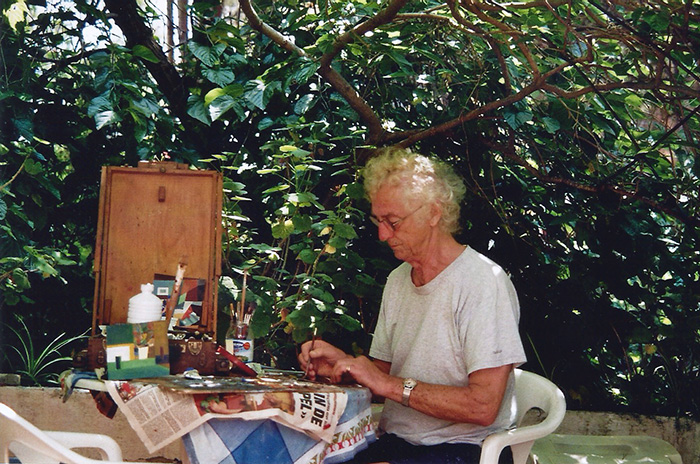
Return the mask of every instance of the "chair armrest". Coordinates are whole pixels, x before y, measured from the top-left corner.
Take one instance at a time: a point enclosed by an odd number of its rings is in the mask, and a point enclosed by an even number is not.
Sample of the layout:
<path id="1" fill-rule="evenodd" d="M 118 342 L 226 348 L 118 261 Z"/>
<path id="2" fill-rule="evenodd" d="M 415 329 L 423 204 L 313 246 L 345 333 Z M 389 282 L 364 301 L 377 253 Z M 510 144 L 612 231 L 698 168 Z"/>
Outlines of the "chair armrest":
<path id="1" fill-rule="evenodd" d="M 560 425 L 564 418 L 566 411 L 566 407 L 563 395 L 559 390 L 556 394 L 557 399 L 552 401 L 546 418 L 541 422 L 530 425 L 517 427 L 513 429 L 495 433 L 488 436 L 482 444 L 482 448 L 480 464 L 496 464 L 502 451 L 505 446 L 511 446 L 513 453 L 514 463 L 524 463 L 535 440 L 551 434 Z"/>
<path id="2" fill-rule="evenodd" d="M 121 448 L 115 440 L 108 436 L 100 434 L 54 431 L 45 431 L 47 435 L 69 449 L 82 448 L 98 449 L 103 460 L 119 462 L 123 460 Z"/>
<path id="3" fill-rule="evenodd" d="M 537 424 L 495 433 L 488 436 L 482 444 L 482 448 L 480 464 L 485 464 L 498 463 L 499 457 L 503 449 L 507 446 L 511 446 L 514 454 L 528 454 L 535 440 L 551 433 L 548 426 L 541 427 L 541 424 Z"/>

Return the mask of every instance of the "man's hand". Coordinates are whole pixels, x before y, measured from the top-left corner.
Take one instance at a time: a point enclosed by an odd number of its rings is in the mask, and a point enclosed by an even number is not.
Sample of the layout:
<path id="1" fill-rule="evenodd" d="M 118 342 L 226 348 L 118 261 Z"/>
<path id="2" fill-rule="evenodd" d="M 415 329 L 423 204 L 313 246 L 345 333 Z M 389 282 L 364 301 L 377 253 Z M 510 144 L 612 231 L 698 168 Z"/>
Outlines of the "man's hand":
<path id="1" fill-rule="evenodd" d="M 376 360 L 371 360 L 365 356 L 359 356 L 357 357 L 348 357 L 339 361 L 334 365 L 331 377 L 332 382 L 337 383 L 344 381 L 353 381 L 362 385 L 370 389 L 375 396 L 386 397 L 388 393 L 401 387 L 401 379 L 389 375 L 391 364 Z"/>
<path id="2" fill-rule="evenodd" d="M 298 359 L 301 369 L 305 371 L 310 380 L 314 380 L 318 377 L 325 377 L 332 378 L 333 370 L 337 362 L 343 359 L 348 358 L 352 359 L 352 357 L 341 350 L 326 342 L 321 340 L 315 340 L 314 342 L 308 341 L 301 346 L 301 350 Z"/>

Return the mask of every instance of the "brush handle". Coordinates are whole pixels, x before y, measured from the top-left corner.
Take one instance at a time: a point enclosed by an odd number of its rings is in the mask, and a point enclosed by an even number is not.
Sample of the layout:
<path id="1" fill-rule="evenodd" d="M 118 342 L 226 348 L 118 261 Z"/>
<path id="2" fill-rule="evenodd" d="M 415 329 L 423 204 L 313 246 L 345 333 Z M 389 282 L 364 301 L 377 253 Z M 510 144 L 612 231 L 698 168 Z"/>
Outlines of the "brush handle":
<path id="1" fill-rule="evenodd" d="M 178 268 L 176 273 L 173 287 L 173 291 L 170 297 L 167 301 L 165 311 L 165 320 L 167 321 L 167 325 L 169 326 L 180 292 L 184 275 L 187 265 L 186 257 L 182 257 L 178 265 Z"/>

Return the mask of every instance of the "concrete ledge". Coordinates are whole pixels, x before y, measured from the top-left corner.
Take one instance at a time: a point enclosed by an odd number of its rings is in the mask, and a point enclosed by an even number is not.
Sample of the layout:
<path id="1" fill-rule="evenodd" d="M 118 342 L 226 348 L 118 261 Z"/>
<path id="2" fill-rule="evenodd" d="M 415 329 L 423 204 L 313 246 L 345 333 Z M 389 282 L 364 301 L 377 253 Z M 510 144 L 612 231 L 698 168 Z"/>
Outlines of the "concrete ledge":
<path id="1" fill-rule="evenodd" d="M 162 462 L 173 463 L 186 462 L 185 458 L 186 454 L 181 439 L 152 454 L 149 453 L 140 439 L 133 430 L 122 413 L 118 411 L 112 420 L 99 413 L 91 394 L 87 391 L 76 389 L 66 403 L 62 403 L 59 388 L 23 387 L 0 386 L 0 402 L 4 403 L 41 430 L 85 432 L 105 434 L 115 439 L 121 447 L 124 459 L 128 461 L 148 460 L 148 462 Z"/>
<path id="2" fill-rule="evenodd" d="M 10 374 L 2 373 L 0 376 L 0 386 L 20 386 L 21 380 L 20 375 L 16 374 Z"/>
<path id="3" fill-rule="evenodd" d="M 572 435 L 609 436 L 646 436 L 655 437 L 671 444 L 681 456 L 684 464 L 700 464 L 700 423 L 687 419 L 677 419 L 672 417 L 652 416 L 645 416 L 630 414 L 620 414 L 605 412 L 567 411 L 565 418 L 555 433 Z"/>
<path id="4" fill-rule="evenodd" d="M 682 464 L 681 457 L 676 449 L 669 443 L 658 438 L 647 436 L 605 436 L 552 434 L 544 438 L 536 440 L 531 452 L 534 464 L 579 464 L 583 462 L 587 464 Z"/>

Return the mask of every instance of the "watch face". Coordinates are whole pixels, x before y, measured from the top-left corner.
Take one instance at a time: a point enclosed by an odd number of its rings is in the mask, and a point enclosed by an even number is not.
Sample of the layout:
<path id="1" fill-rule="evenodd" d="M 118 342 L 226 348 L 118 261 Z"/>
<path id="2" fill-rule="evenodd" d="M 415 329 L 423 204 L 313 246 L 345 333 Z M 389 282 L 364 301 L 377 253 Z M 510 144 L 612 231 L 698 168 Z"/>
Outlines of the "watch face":
<path id="1" fill-rule="evenodd" d="M 417 381 L 411 378 L 408 378 L 404 380 L 403 384 L 404 388 L 408 388 L 410 389 L 414 388 L 417 384 Z"/>

